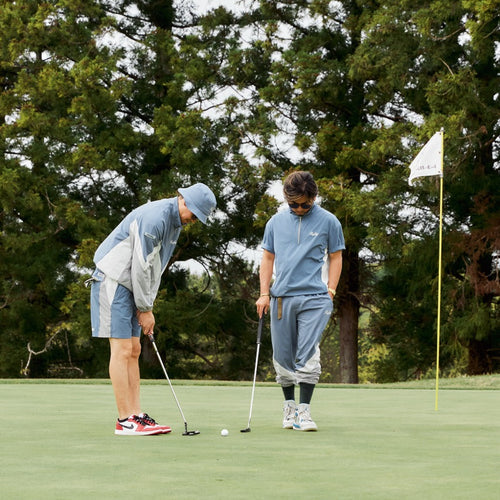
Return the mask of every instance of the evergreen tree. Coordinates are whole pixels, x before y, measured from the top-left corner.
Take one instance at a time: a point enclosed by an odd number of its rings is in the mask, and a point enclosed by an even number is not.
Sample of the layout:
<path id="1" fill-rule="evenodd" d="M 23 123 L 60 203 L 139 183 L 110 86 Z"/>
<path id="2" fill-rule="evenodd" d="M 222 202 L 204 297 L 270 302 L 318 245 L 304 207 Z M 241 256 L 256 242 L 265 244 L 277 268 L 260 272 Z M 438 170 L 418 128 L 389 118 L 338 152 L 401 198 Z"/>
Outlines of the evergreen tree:
<path id="1" fill-rule="evenodd" d="M 239 266 L 230 243 L 236 241 L 244 245 L 257 239 L 251 227 L 254 206 L 266 187 L 239 169 L 245 164 L 241 158 L 226 163 L 229 153 L 219 137 L 220 124 L 203 114 L 217 87 L 218 70 L 230 40 L 225 33 L 196 28 L 198 22 L 188 11 L 174 10 L 172 2 L 85 2 L 56 0 L 49 2 L 5 2 L 1 13 L 3 90 L 0 99 L 2 122 L 2 253 L 2 325 L 6 325 L 2 344 L 3 374 L 19 373 L 20 360 L 25 365 L 29 346 L 36 353 L 51 345 L 51 353 L 56 357 L 56 332 L 70 332 L 69 342 L 91 373 L 106 374 L 104 344 L 90 341 L 88 293 L 81 284 L 93 267 L 92 256 L 99 243 L 132 208 L 153 199 L 175 196 L 178 187 L 201 181 L 211 186 L 218 195 L 220 213 L 208 228 L 193 227 L 183 233 L 171 263 L 197 258 L 224 287 L 224 302 L 240 300 L 232 294 L 235 285 L 248 270 Z M 167 274 L 164 285 L 173 295 L 159 300 L 159 318 L 175 302 L 184 305 L 176 313 L 189 319 L 197 292 L 191 291 L 192 300 L 177 301 L 174 280 L 183 274 Z M 253 324 L 240 315 L 229 335 L 250 337 Z M 30 375 L 47 375 L 50 354 L 32 360 Z M 216 323 L 212 329 L 203 329 L 206 340 L 220 329 Z M 194 352 L 192 340 L 181 345 L 183 352 Z M 178 287 L 187 286 L 186 281 L 179 279 Z"/>
<path id="2" fill-rule="evenodd" d="M 370 270 L 361 254 L 365 246 L 366 233 L 364 193 L 376 184 L 377 178 L 387 159 L 391 159 L 390 147 L 396 140 L 396 130 L 388 139 L 382 135 L 366 101 L 366 82 L 353 76 L 350 71 L 351 59 L 361 43 L 364 23 L 375 7 L 372 3 L 315 1 L 311 2 L 298 1 L 278 2 L 263 1 L 254 3 L 255 10 L 242 16 L 241 22 L 245 30 L 254 29 L 255 41 L 247 48 L 243 46 L 237 57 L 233 56 L 233 76 L 250 95 L 243 104 L 252 103 L 251 119 L 247 120 L 246 134 L 256 137 L 257 146 L 255 150 L 264 164 L 272 164 L 272 174 L 278 178 L 295 168 L 310 170 L 318 180 L 323 206 L 337 215 L 343 226 L 346 243 L 343 271 L 336 299 L 337 312 L 340 334 L 340 376 L 342 382 L 354 383 L 358 382 L 358 320 L 363 300 L 362 279 Z M 258 67 L 258 78 L 248 80 L 247 75 L 251 67 Z"/>
<path id="3" fill-rule="evenodd" d="M 323 205 L 338 215 L 345 229 L 347 248 L 344 257 L 344 269 L 337 299 L 340 334 L 340 370 L 342 382 L 357 382 L 358 322 L 361 304 L 372 311 L 374 338 L 389 340 L 398 373 L 423 373 L 432 366 L 435 341 L 435 308 L 430 307 L 436 294 L 438 215 L 438 192 L 429 181 L 423 189 L 408 190 L 406 167 L 421 144 L 443 125 L 447 133 L 446 168 L 446 242 L 453 246 L 448 252 L 445 281 L 446 290 L 454 290 L 457 278 L 467 289 L 469 280 L 482 280 L 484 293 L 468 304 L 450 292 L 445 325 L 452 353 L 457 337 L 468 346 L 478 348 L 477 340 L 487 338 L 482 353 L 496 342 L 492 337 L 498 323 L 498 173 L 498 160 L 494 149 L 498 139 L 497 59 L 498 28 L 493 9 L 479 2 L 470 4 L 434 2 L 416 5 L 406 2 L 295 1 L 271 2 L 265 0 L 252 3 L 254 9 L 241 15 L 240 24 L 250 43 L 242 46 L 231 57 L 231 75 L 245 93 L 238 107 L 243 118 L 242 134 L 247 137 L 258 161 L 277 179 L 293 168 L 310 169 L 320 181 Z M 474 326 L 463 329 L 463 313 Z M 430 248 L 436 264 L 430 265 L 430 254 L 421 250 Z M 413 284 L 405 282 L 418 275 L 419 281 Z M 374 274 L 383 265 L 384 273 Z"/>
<path id="4" fill-rule="evenodd" d="M 0 291 L 2 335 L 0 374 L 5 375 L 19 374 L 26 364 L 28 356 L 27 346 L 34 352 L 44 349 L 57 331 L 64 327 L 59 307 L 68 286 L 74 279 L 73 256 L 83 234 L 98 227 L 98 223 L 85 215 L 84 197 L 68 195 L 81 189 L 79 169 L 88 168 L 92 160 L 81 155 L 89 138 L 89 130 L 101 127 L 106 109 L 115 105 L 109 93 L 100 91 L 112 67 L 112 54 L 107 50 L 99 48 L 97 42 L 107 24 L 104 12 L 94 2 L 39 2 L 24 0 L 17 2 L 2 2 L 0 13 L 0 48 L 1 52 L 0 81 L 0 141 L 1 155 L 0 172 L 1 228 Z M 47 374 L 46 359 L 32 366 L 31 375 Z M 81 163 L 67 161 L 72 157 L 77 157 L 80 149 Z"/>
<path id="5" fill-rule="evenodd" d="M 429 0 L 418 5 L 406 1 L 361 2 L 316 0 L 256 1 L 234 14 L 220 7 L 199 18 L 188 4 L 161 0 L 53 0 L 45 1 L 0 2 L 0 264 L 1 376 L 46 375 L 62 364 L 73 374 L 107 376 L 105 344 L 90 341 L 88 291 L 81 285 L 93 267 L 92 256 L 98 244 L 131 209 L 150 200 L 174 196 L 179 186 L 201 181 L 214 188 L 220 210 L 207 228 L 198 224 L 184 231 L 164 279 L 157 306 L 160 348 L 167 353 L 173 376 L 241 378 L 251 376 L 256 323 L 254 303 L 258 292 L 258 274 L 241 249 L 258 247 L 266 221 L 278 209 L 278 202 L 266 192 L 272 183 L 298 167 L 312 171 L 319 183 L 322 204 L 341 219 L 347 242 L 343 274 L 336 299 L 341 382 L 357 382 L 358 334 L 363 348 L 375 350 L 375 375 L 380 381 L 423 375 L 433 367 L 435 346 L 439 193 L 436 179 L 428 178 L 408 188 L 408 165 L 421 146 L 442 126 L 445 131 L 445 204 L 442 331 L 444 371 L 461 370 L 464 361 L 470 374 L 495 370 L 500 346 L 498 308 L 499 293 L 498 46 L 498 16 L 494 2 Z M 198 281 L 176 263 L 195 258 L 207 271 Z M 146 373 L 162 376 L 145 343 Z M 360 310 L 370 310 L 369 331 L 359 328 Z M 263 377 L 272 371 L 263 360 Z"/>
<path id="6" fill-rule="evenodd" d="M 498 19 L 492 7 L 480 2 L 433 2 L 416 5 L 406 2 L 385 2 L 366 25 L 365 37 L 353 61 L 353 73 L 359 78 L 370 79 L 368 96 L 373 108 L 393 116 L 392 121 L 403 120 L 413 127 L 405 138 L 419 138 L 418 144 L 409 139 L 407 152 L 399 156 L 405 166 L 433 133 L 443 127 L 445 132 L 444 185 L 443 304 L 442 311 L 443 369 L 452 370 L 462 363 L 461 345 L 468 350 L 468 372 L 472 374 L 491 371 L 499 341 L 498 301 L 500 286 L 498 278 L 499 214 L 498 128 L 498 55 L 494 54 L 498 41 Z M 395 378 L 425 373 L 433 365 L 435 357 L 432 347 L 436 340 L 439 193 L 436 179 L 423 180 L 410 190 L 397 180 L 403 171 L 385 170 L 379 180 L 378 189 L 370 194 L 371 206 L 369 220 L 371 248 L 382 256 L 384 271 L 377 282 L 376 295 L 380 312 L 372 316 L 374 338 L 388 346 Z M 386 201 L 387 216 L 374 210 Z"/>

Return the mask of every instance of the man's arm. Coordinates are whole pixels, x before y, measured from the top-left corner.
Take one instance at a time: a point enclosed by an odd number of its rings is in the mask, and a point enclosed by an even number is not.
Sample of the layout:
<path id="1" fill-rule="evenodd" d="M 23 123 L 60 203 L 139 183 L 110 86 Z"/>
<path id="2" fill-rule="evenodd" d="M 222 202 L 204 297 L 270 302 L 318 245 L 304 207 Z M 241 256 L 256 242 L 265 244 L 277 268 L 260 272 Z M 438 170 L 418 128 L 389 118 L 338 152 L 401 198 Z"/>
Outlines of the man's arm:
<path id="1" fill-rule="evenodd" d="M 329 261 L 328 284 L 328 290 L 333 300 L 340 277 L 342 269 L 342 250 L 329 254 Z M 331 290 L 334 290 L 333 294 Z"/>
<path id="2" fill-rule="evenodd" d="M 260 296 L 256 303 L 258 315 L 260 317 L 268 312 L 270 301 L 270 288 L 274 265 L 275 255 L 267 250 L 264 250 L 261 262 L 259 276 L 260 274 Z"/>

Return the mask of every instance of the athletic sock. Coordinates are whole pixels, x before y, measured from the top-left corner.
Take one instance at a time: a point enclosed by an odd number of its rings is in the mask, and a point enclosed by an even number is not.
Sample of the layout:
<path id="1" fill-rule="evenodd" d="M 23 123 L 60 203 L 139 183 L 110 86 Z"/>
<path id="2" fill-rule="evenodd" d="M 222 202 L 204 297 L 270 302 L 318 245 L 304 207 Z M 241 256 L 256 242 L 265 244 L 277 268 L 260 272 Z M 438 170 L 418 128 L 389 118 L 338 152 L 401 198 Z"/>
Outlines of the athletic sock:
<path id="1" fill-rule="evenodd" d="M 122 419 L 118 418 L 118 422 L 125 422 L 129 419 L 135 416 L 133 414 L 128 417 Z"/>
<path id="2" fill-rule="evenodd" d="M 300 389 L 300 403 L 310 404 L 312 398 L 313 392 L 315 388 L 315 384 L 303 383 L 299 383 Z"/>
<path id="3" fill-rule="evenodd" d="M 293 385 L 289 386 L 282 386 L 282 390 L 284 395 L 284 399 L 287 400 L 295 400 L 295 386 Z"/>

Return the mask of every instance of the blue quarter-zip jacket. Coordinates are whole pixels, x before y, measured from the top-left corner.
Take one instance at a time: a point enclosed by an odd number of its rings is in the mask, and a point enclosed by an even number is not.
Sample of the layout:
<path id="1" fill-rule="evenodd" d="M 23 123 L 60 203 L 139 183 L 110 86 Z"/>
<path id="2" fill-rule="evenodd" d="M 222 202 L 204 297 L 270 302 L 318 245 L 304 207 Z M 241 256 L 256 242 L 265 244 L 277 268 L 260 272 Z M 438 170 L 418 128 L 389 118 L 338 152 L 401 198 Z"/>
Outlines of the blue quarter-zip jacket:
<path id="1" fill-rule="evenodd" d="M 267 223 L 262 244 L 262 248 L 274 254 L 275 279 L 271 289 L 271 295 L 278 297 L 327 293 L 327 286 L 322 280 L 322 268 L 329 254 L 344 249 L 345 245 L 341 224 L 335 216 L 315 203 L 311 209 L 302 216 L 298 216 L 290 209 L 279 212 L 272 217 Z"/>

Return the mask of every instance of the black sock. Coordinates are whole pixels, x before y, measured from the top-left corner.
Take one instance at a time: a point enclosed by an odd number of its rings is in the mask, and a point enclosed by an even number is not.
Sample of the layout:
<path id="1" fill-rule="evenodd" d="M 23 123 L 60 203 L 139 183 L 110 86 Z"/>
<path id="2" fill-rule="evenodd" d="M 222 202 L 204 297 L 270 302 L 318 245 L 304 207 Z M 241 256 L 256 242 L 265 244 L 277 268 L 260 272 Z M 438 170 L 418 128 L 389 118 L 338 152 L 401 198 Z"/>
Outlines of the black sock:
<path id="1" fill-rule="evenodd" d="M 282 386 L 282 390 L 284 395 L 285 400 L 295 400 L 295 386 L 293 385 L 289 386 Z"/>
<path id="2" fill-rule="evenodd" d="M 315 384 L 304 383 L 300 383 L 300 403 L 303 403 L 310 404 L 315 386 Z"/>

